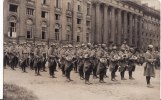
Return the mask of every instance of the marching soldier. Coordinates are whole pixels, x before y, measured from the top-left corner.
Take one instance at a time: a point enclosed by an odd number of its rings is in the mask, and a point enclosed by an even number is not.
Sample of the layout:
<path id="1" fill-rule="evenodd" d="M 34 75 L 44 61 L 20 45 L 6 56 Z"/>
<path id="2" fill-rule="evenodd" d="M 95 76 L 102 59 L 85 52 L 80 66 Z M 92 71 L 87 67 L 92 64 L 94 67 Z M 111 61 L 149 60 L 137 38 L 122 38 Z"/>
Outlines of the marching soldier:
<path id="1" fill-rule="evenodd" d="M 72 49 L 73 47 L 70 43 L 68 46 L 68 50 L 65 52 L 66 58 L 65 56 L 66 60 L 65 71 L 65 75 L 67 79 L 68 82 L 72 81 L 70 77 L 70 74 L 73 68 L 74 64 L 73 60 L 74 56 L 73 50 Z"/>
<path id="2" fill-rule="evenodd" d="M 144 54 L 145 58 L 145 64 L 146 62 L 144 69 L 144 76 L 146 76 L 147 86 L 148 87 L 152 87 L 150 83 L 150 81 L 151 77 L 155 77 L 155 72 L 154 63 L 156 60 L 153 55 L 152 51 L 153 47 L 153 45 L 149 45 L 148 48 L 147 52 Z"/>
<path id="3" fill-rule="evenodd" d="M 78 68 L 80 79 L 84 80 L 82 79 L 84 79 L 83 69 L 84 65 L 83 56 L 83 51 L 85 46 L 86 45 L 82 44 L 80 50 L 79 48 L 77 54 L 78 52 L 77 56 L 78 54 Z"/>
<path id="4" fill-rule="evenodd" d="M 129 56 L 127 69 L 129 72 L 129 79 L 134 80 L 134 78 L 132 76 L 132 72 L 135 71 L 135 67 L 136 65 L 135 64 L 137 60 L 137 56 L 133 53 L 135 52 L 133 48 L 130 48 Z"/>
<path id="5" fill-rule="evenodd" d="M 49 62 L 48 60 L 49 64 L 49 73 L 52 78 L 56 78 L 55 77 L 54 73 L 56 68 L 57 62 L 57 54 L 56 45 L 55 44 L 51 44 L 51 45 L 48 51 L 48 58 Z"/>
<path id="6" fill-rule="evenodd" d="M 22 50 L 22 54 L 20 62 L 20 67 L 21 65 L 22 72 L 26 72 L 26 68 L 28 64 L 27 65 L 27 61 L 29 54 L 26 43 L 25 42 L 23 48 L 21 48 Z"/>
<path id="7" fill-rule="evenodd" d="M 117 72 L 119 65 L 120 56 L 119 55 L 117 52 L 116 48 L 117 50 L 117 47 L 115 46 L 113 46 L 112 51 L 110 54 L 110 59 L 111 57 L 110 61 L 110 65 L 111 77 L 111 81 L 116 81 L 115 77 L 116 77 L 115 73 Z"/>
<path id="8" fill-rule="evenodd" d="M 35 75 L 38 76 L 40 75 L 41 63 L 42 56 L 41 53 L 40 46 L 42 45 L 38 44 L 37 45 L 37 46 L 34 51 L 34 65 L 33 65 L 35 69 Z"/>
<path id="9" fill-rule="evenodd" d="M 75 73 L 78 73 L 78 46 L 76 45 L 74 49 L 74 54 L 75 56 L 74 61 L 75 59 L 74 68 Z"/>
<path id="10" fill-rule="evenodd" d="M 12 61 L 10 63 L 11 69 L 15 70 L 16 65 L 17 61 L 16 62 L 18 53 L 17 51 L 16 44 L 14 41 L 13 44 L 10 50 L 12 51 L 10 51 L 11 57 L 10 61 Z"/>
<path id="11" fill-rule="evenodd" d="M 34 62 L 34 54 L 35 44 L 33 42 L 30 48 L 29 55 L 29 61 L 30 69 L 33 70 L 34 70 L 33 66 Z"/>
<path id="12" fill-rule="evenodd" d="M 127 69 L 128 63 L 128 58 L 129 58 L 128 54 L 128 50 L 126 48 L 126 50 L 123 48 L 121 48 L 121 52 L 120 50 L 119 54 L 121 58 L 119 64 L 120 64 L 119 69 L 120 74 L 121 78 L 121 80 L 126 80 L 124 77 L 126 69 Z"/>
<path id="13" fill-rule="evenodd" d="M 65 77 L 65 53 L 67 49 L 67 46 L 63 46 L 63 47 L 60 51 L 59 57 L 60 59 L 60 65 L 63 77 L 64 75 Z"/>
<path id="14" fill-rule="evenodd" d="M 90 55 L 91 52 L 90 47 L 91 49 L 91 44 L 89 43 L 88 42 L 87 47 L 86 46 L 83 52 L 84 62 L 84 70 L 85 80 L 85 84 L 90 84 L 89 79 L 92 71 L 92 67 L 93 67 L 91 63 L 91 56 L 90 58 L 91 53 Z"/>
<path id="15" fill-rule="evenodd" d="M 45 66 L 47 59 L 47 49 L 45 48 L 45 44 L 42 44 L 41 52 L 42 54 L 42 60 L 41 65 L 42 71 L 46 72 L 45 67 Z"/>
<path id="16" fill-rule="evenodd" d="M 104 50 L 102 49 L 98 51 L 97 52 L 97 59 L 99 59 L 98 67 L 99 81 L 101 83 L 105 82 L 104 81 L 104 76 L 106 75 L 107 61 L 107 56 Z M 99 52 L 99 53 L 98 54 L 98 52 Z"/>
<path id="17" fill-rule="evenodd" d="M 8 60 L 8 51 L 7 44 L 8 43 L 4 42 L 4 48 L 3 53 L 4 51 L 3 57 L 4 55 L 3 60 L 4 61 L 3 64 L 5 70 L 6 68 L 6 67 Z"/>

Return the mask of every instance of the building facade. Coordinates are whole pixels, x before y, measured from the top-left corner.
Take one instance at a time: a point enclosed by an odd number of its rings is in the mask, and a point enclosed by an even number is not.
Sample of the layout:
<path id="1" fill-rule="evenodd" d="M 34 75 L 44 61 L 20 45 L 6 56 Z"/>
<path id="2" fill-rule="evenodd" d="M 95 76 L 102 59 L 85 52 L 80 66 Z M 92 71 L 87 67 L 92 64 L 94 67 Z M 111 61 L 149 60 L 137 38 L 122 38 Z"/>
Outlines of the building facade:
<path id="1" fill-rule="evenodd" d="M 160 38 L 160 12 L 149 7 L 145 5 L 142 5 L 136 2 L 116 0 L 4 0 L 4 41 L 14 41 L 19 42 L 23 41 L 30 42 L 44 42 L 51 43 L 49 42 L 70 43 L 89 43 L 87 42 L 96 43 L 105 43 L 108 45 L 111 40 L 117 45 L 121 45 L 125 38 L 130 46 L 135 46 L 141 48 L 145 48 L 150 43 L 156 46 L 159 46 Z"/>

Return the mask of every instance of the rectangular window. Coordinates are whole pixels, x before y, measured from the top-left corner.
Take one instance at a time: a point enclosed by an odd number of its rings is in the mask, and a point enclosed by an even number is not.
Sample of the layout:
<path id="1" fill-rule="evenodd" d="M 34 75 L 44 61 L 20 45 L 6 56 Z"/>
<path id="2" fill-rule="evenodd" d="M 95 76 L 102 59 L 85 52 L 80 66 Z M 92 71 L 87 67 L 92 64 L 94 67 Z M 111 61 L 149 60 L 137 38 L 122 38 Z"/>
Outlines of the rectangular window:
<path id="1" fill-rule="evenodd" d="M 90 4 L 87 4 L 87 15 L 90 15 Z"/>
<path id="2" fill-rule="evenodd" d="M 42 4 L 46 5 L 46 0 L 42 0 Z"/>
<path id="3" fill-rule="evenodd" d="M 66 34 L 66 40 L 69 41 L 70 41 L 70 35 L 68 34 Z"/>
<path id="4" fill-rule="evenodd" d="M 32 38 L 31 33 L 30 31 L 27 31 L 27 37 L 28 39 Z"/>
<path id="5" fill-rule="evenodd" d="M 86 21 L 86 26 L 90 26 L 90 21 Z"/>
<path id="6" fill-rule="evenodd" d="M 8 36 L 11 37 L 16 37 L 16 23 L 12 22 L 10 22 L 9 25 L 9 32 Z"/>
<path id="7" fill-rule="evenodd" d="M 58 41 L 59 41 L 59 29 L 55 29 L 55 40 Z"/>
<path id="8" fill-rule="evenodd" d="M 81 12 L 81 7 L 82 6 L 78 5 L 78 12 Z"/>
<path id="9" fill-rule="evenodd" d="M 41 12 L 41 17 L 43 18 L 47 18 L 48 13 L 44 11 Z"/>
<path id="10" fill-rule="evenodd" d="M 55 14 L 55 18 L 56 20 L 60 20 L 60 15 L 59 14 Z"/>
<path id="11" fill-rule="evenodd" d="M 70 9 L 71 11 L 71 6 L 69 2 L 68 2 L 67 6 L 69 11 Z"/>
<path id="12" fill-rule="evenodd" d="M 86 42 L 89 42 L 89 33 L 86 33 Z"/>
<path id="13" fill-rule="evenodd" d="M 9 11 L 13 12 L 17 12 L 17 10 L 18 6 L 16 5 L 10 4 L 9 9 Z"/>
<path id="14" fill-rule="evenodd" d="M 81 24 L 81 19 L 77 19 L 77 24 Z"/>
<path id="15" fill-rule="evenodd" d="M 47 31 L 46 27 L 42 27 L 42 39 L 46 39 L 46 29 Z"/>
<path id="16" fill-rule="evenodd" d="M 77 36 L 77 42 L 80 42 L 80 36 Z"/>
<path id="17" fill-rule="evenodd" d="M 27 9 L 26 14 L 29 15 L 34 15 L 34 9 L 28 8 Z"/>
<path id="18" fill-rule="evenodd" d="M 56 0 L 56 8 L 60 8 L 59 7 L 60 0 Z"/>

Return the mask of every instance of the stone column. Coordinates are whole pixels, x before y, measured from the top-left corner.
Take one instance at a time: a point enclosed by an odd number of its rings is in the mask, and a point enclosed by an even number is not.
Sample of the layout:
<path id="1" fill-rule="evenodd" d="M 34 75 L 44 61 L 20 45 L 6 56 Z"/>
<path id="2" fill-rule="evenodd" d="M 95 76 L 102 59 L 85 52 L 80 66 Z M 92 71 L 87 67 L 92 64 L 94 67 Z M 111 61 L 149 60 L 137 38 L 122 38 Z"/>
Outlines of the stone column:
<path id="1" fill-rule="evenodd" d="M 104 39 L 103 43 L 107 44 L 109 40 L 108 39 L 108 18 L 107 14 L 108 10 L 108 6 L 106 5 L 104 5 L 104 28 L 103 41 Z"/>
<path id="2" fill-rule="evenodd" d="M 141 41 L 142 37 L 142 18 L 140 16 L 139 21 L 139 37 L 138 35 L 139 39 L 138 37 L 139 41 L 138 39 L 139 43 L 139 47 L 140 49 L 142 45 Z"/>
<path id="3" fill-rule="evenodd" d="M 99 28 L 100 24 L 100 19 L 99 21 L 100 15 L 100 5 L 98 1 L 96 4 L 96 43 L 100 43 L 100 39 L 99 41 L 100 37 L 100 26 Z"/>
<path id="4" fill-rule="evenodd" d="M 134 31 L 135 35 L 135 45 L 137 48 L 138 36 L 138 30 L 137 26 L 138 28 L 137 24 L 138 20 L 138 16 L 136 14 L 134 17 L 134 24 L 135 22 L 134 26 L 135 24 L 134 28 L 135 27 Z"/>
<path id="5" fill-rule="evenodd" d="M 109 41 L 113 41 L 114 45 L 116 41 L 115 40 L 115 8 L 113 6 L 111 9 L 111 40 Z"/>
<path id="6" fill-rule="evenodd" d="M 122 27 L 121 23 L 122 25 L 122 20 L 121 11 L 122 10 L 118 9 L 118 44 L 121 45 L 121 32 L 122 34 L 121 25 Z"/>
<path id="7" fill-rule="evenodd" d="M 127 19 L 128 21 L 127 17 L 127 13 L 128 12 L 124 11 L 124 39 L 127 39 Z"/>
<path id="8" fill-rule="evenodd" d="M 128 41 L 129 39 L 129 44 L 131 47 L 132 43 L 132 32 L 133 34 L 132 30 L 133 28 L 132 27 L 133 23 L 132 18 L 133 20 L 133 16 L 131 12 L 129 15 L 129 22 L 130 20 L 129 27 L 129 36 Z"/>

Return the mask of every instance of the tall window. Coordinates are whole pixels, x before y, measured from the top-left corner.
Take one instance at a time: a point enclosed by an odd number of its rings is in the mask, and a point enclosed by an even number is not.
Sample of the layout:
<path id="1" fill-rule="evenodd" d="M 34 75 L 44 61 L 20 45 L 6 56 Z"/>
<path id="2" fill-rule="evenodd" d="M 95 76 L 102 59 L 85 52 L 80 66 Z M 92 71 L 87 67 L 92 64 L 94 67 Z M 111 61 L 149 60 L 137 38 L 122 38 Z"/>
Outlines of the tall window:
<path id="1" fill-rule="evenodd" d="M 70 41 L 71 31 L 71 26 L 68 25 L 67 28 L 66 40 L 69 41 Z"/>
<path id="2" fill-rule="evenodd" d="M 60 32 L 59 28 L 59 24 L 56 24 L 55 27 L 55 40 L 58 41 L 59 41 L 59 32 Z"/>
<path id="3" fill-rule="evenodd" d="M 71 5 L 69 1 L 67 5 L 69 11 L 70 9 L 71 11 Z"/>
<path id="4" fill-rule="evenodd" d="M 60 8 L 60 4 L 61 0 L 56 0 L 56 8 Z"/>
<path id="5" fill-rule="evenodd" d="M 86 42 L 89 42 L 89 33 L 86 33 Z"/>
<path id="6" fill-rule="evenodd" d="M 81 19 L 77 19 L 77 24 L 81 24 Z"/>
<path id="7" fill-rule="evenodd" d="M 60 20 L 60 15 L 59 14 L 55 14 L 55 18 L 56 20 Z"/>
<path id="8" fill-rule="evenodd" d="M 90 26 L 90 21 L 86 21 L 86 26 L 90 27 L 88 26 Z"/>
<path id="9" fill-rule="evenodd" d="M 46 5 L 46 1 L 48 0 L 42 0 L 42 4 Z"/>
<path id="10" fill-rule="evenodd" d="M 27 8 L 26 13 L 28 15 L 33 15 L 34 13 L 34 9 L 30 8 Z"/>
<path id="11" fill-rule="evenodd" d="M 78 12 L 81 12 L 81 7 L 82 6 L 78 5 Z"/>
<path id="12" fill-rule="evenodd" d="M 17 12 L 17 10 L 18 6 L 16 5 L 10 4 L 9 9 L 9 11 L 13 12 Z"/>
<path id="13" fill-rule="evenodd" d="M 9 24 L 8 37 L 16 37 L 16 18 L 14 17 L 10 17 Z"/>
<path id="14" fill-rule="evenodd" d="M 90 4 L 87 4 L 87 15 L 90 15 Z"/>
<path id="15" fill-rule="evenodd" d="M 26 30 L 27 28 L 26 33 L 27 31 L 26 37 L 29 39 L 31 39 L 33 34 L 32 35 L 33 31 L 33 24 L 32 20 L 28 19 L 30 20 L 27 20 L 26 24 L 27 22 L 27 26 Z"/>
<path id="16" fill-rule="evenodd" d="M 47 18 L 48 16 L 48 12 L 44 11 L 41 12 L 41 17 L 43 18 Z"/>
<path id="17" fill-rule="evenodd" d="M 42 26 L 41 37 L 42 39 L 46 39 L 47 29 L 47 25 L 44 21 L 42 24 Z"/>

